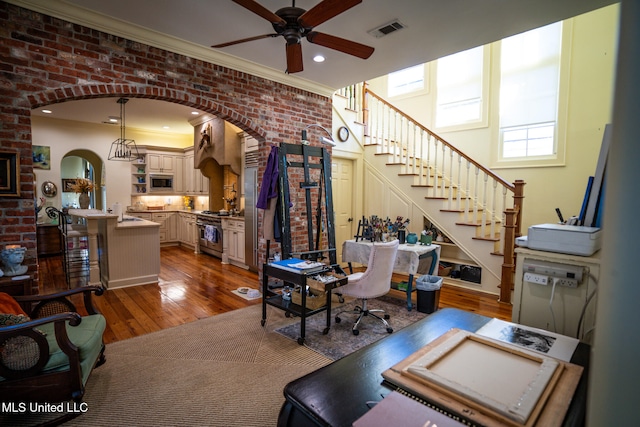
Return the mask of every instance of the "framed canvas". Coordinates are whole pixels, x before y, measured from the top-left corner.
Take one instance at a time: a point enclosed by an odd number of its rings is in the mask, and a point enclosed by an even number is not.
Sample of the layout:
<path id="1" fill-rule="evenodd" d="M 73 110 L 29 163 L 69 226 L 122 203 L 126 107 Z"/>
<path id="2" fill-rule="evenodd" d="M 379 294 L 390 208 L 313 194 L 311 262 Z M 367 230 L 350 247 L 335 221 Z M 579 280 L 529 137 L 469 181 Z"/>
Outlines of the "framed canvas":
<path id="1" fill-rule="evenodd" d="M 20 162 L 19 153 L 7 150 L 0 150 L 0 196 L 8 197 L 13 196 L 20 196 Z"/>
<path id="2" fill-rule="evenodd" d="M 73 187 L 76 183 L 76 179 L 62 179 L 62 191 L 65 192 L 73 192 L 72 186 Z"/>
<path id="3" fill-rule="evenodd" d="M 33 169 L 39 169 L 50 170 L 51 167 L 50 162 L 50 147 L 46 146 L 32 145 L 32 153 Z"/>

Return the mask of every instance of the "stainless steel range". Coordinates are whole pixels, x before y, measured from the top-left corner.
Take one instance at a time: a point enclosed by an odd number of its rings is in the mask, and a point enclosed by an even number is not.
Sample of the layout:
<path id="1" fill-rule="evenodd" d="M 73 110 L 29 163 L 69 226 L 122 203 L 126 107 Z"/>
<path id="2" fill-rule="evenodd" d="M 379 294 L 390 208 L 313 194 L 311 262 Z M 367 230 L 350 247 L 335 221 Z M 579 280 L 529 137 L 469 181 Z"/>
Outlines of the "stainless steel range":
<path id="1" fill-rule="evenodd" d="M 198 242 L 200 251 L 217 257 L 222 258 L 223 248 L 223 232 L 221 224 L 221 220 L 218 214 L 210 211 L 204 211 L 197 215 L 197 219 L 196 224 L 198 228 Z"/>

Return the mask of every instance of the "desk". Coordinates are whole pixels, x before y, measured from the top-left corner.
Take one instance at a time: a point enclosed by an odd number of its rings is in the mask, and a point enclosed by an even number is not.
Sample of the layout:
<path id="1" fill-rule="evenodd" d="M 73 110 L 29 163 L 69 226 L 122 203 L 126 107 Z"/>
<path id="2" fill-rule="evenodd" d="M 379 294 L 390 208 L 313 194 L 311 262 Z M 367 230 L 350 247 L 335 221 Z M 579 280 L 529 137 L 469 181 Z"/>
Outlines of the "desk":
<path id="1" fill-rule="evenodd" d="M 378 402 L 392 390 L 382 384 L 382 372 L 409 356 L 454 327 L 474 333 L 491 319 L 474 313 L 451 308 L 444 308 L 417 322 L 345 357 L 287 384 L 284 390 L 285 402 L 282 407 L 278 421 L 278 427 L 329 426 L 350 426 L 369 409 L 365 402 L 372 401 Z M 565 427 L 583 426 L 586 410 L 588 370 L 590 346 L 580 342 L 570 361 L 585 368 L 563 423 Z"/>
<path id="2" fill-rule="evenodd" d="M 307 308 L 306 301 L 306 292 L 301 292 L 301 305 L 294 304 L 292 301 L 284 301 L 281 296 L 270 290 L 268 284 L 270 277 L 281 280 L 285 283 L 291 284 L 294 289 L 297 285 L 302 289 L 306 289 L 307 279 L 319 273 L 318 272 L 306 274 L 290 272 L 267 264 L 263 264 L 263 275 L 262 314 L 261 326 L 264 326 L 266 322 L 266 308 L 267 304 L 281 309 L 285 311 L 287 315 L 292 314 L 300 317 L 300 336 L 297 341 L 300 346 L 304 344 L 306 329 L 306 317 L 320 312 L 326 310 L 326 327 L 323 331 L 323 334 L 328 334 L 331 323 L 331 290 L 337 287 L 347 284 L 347 277 L 331 282 L 325 284 L 326 302 L 324 306 L 314 309 Z M 343 273 L 339 266 L 334 268 L 338 268 L 340 273 Z"/>
<path id="3" fill-rule="evenodd" d="M 441 247 L 438 245 L 400 244 L 398 250 L 394 267 L 394 273 L 404 274 L 408 274 L 407 297 L 407 307 L 410 312 L 412 308 L 411 295 L 412 291 L 413 277 L 416 273 L 425 274 L 433 274 L 440 258 Z M 351 271 L 351 262 L 355 262 L 366 265 L 368 263 L 369 257 L 373 243 L 368 241 L 362 241 L 348 240 L 343 243 L 342 254 L 342 262 L 348 262 Z M 431 258 L 430 262 L 427 258 Z"/>

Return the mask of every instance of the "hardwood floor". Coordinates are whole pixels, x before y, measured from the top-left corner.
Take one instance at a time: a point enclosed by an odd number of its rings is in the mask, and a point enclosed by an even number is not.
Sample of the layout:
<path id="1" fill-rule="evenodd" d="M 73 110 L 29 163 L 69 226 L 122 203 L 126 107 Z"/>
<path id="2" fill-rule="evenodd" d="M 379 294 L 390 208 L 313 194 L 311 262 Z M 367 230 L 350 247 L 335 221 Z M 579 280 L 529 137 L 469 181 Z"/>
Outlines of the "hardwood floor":
<path id="1" fill-rule="evenodd" d="M 107 320 L 107 328 L 104 335 L 105 344 L 194 321 L 214 315 L 260 303 L 260 299 L 248 301 L 231 292 L 240 287 L 259 288 L 258 275 L 234 266 L 221 264 L 220 259 L 204 254 L 194 254 L 193 250 L 182 247 L 173 246 L 161 248 L 160 283 L 108 290 L 102 297 L 96 298 L 96 304 Z M 454 307 L 488 316 L 511 320 L 511 306 L 497 302 L 498 297 L 444 285 L 441 291 L 439 308 Z M 62 269 L 61 256 L 44 257 L 39 260 L 39 292 L 45 294 L 67 289 Z M 404 293 L 393 291 L 400 298 L 404 298 Z M 396 276 L 394 280 L 403 280 L 403 276 Z"/>

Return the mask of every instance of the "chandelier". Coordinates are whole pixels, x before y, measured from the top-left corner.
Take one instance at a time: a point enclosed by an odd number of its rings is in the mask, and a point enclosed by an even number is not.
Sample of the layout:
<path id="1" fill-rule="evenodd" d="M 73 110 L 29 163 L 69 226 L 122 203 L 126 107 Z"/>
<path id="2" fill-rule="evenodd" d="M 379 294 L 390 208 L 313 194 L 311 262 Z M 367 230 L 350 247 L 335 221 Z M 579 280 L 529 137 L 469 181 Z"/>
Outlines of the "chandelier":
<path id="1" fill-rule="evenodd" d="M 129 100 L 125 98 L 119 98 L 117 102 L 120 104 L 120 138 L 112 142 L 108 158 L 108 160 L 121 161 L 127 161 L 131 162 L 139 158 L 139 153 L 134 140 L 125 138 L 125 105 Z"/>

